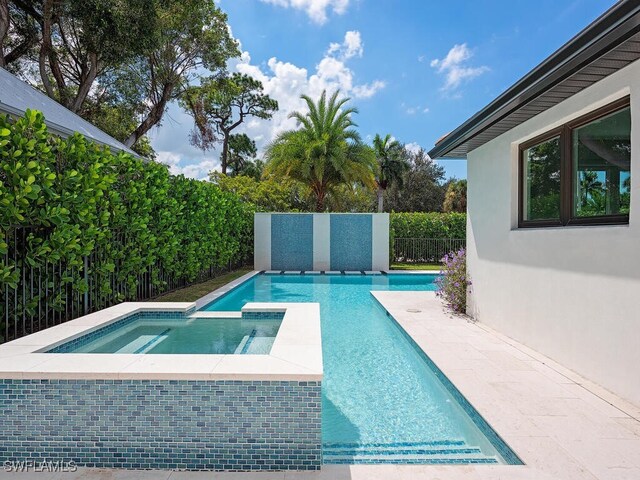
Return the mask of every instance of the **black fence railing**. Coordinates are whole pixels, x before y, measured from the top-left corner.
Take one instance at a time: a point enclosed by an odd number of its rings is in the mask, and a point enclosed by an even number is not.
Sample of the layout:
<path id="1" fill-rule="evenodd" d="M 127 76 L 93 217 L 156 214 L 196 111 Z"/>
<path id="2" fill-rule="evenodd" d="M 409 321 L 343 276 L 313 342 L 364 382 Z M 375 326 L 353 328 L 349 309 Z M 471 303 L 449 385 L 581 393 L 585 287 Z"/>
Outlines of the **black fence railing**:
<path id="1" fill-rule="evenodd" d="M 132 274 L 122 272 L 123 259 L 108 259 L 106 252 L 94 249 L 90 254 L 72 259 L 56 260 L 49 258 L 43 263 L 33 261 L 29 254 L 34 250 L 33 239 L 43 236 L 38 227 L 20 227 L 5 229 L 0 235 L 6 245 L 6 251 L 0 258 L 0 274 L 4 272 L 11 275 L 11 280 L 0 283 L 0 343 L 15 339 L 113 305 L 125 301 L 138 301 L 152 299 L 162 294 L 221 275 L 246 264 L 248 259 L 243 259 L 230 262 L 222 267 L 213 265 L 202 270 L 193 278 L 172 275 L 165 266 L 158 262 Z M 126 239 L 118 235 L 113 235 L 112 247 L 122 247 L 124 257 Z"/>
<path id="2" fill-rule="evenodd" d="M 395 238 L 393 248 L 393 257 L 395 262 L 400 263 L 439 263 L 444 256 L 450 252 L 457 251 L 466 246 L 466 239 L 438 238 Z"/>

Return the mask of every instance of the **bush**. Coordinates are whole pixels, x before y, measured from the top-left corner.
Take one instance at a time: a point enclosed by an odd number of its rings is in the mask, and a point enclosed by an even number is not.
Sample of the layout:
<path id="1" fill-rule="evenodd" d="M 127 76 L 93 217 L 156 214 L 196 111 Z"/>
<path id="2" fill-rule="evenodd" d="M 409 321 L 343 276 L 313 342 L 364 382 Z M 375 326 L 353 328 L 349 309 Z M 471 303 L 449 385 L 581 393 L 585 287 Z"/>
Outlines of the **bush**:
<path id="1" fill-rule="evenodd" d="M 392 238 L 447 238 L 466 239 L 466 214 L 462 213 L 445 213 L 431 212 L 429 213 L 390 213 L 390 229 Z"/>
<path id="2" fill-rule="evenodd" d="M 460 249 L 459 251 L 448 254 L 443 259 L 443 267 L 440 276 L 436 279 L 437 287 L 437 297 L 443 299 L 448 308 L 457 313 L 466 313 L 466 307 L 467 292 L 471 285 L 471 281 L 468 279 L 466 271 L 466 253 L 464 249 Z"/>
<path id="3" fill-rule="evenodd" d="M 23 117 L 15 121 L 0 115 L 0 293 L 9 288 L 22 295 L 16 288 L 24 264 L 35 270 L 54 263 L 63 269 L 56 272 L 55 289 L 44 285 L 41 293 L 24 302 L 28 313 L 46 294 L 47 305 L 62 309 L 65 304 L 60 292 L 65 291 L 65 299 L 80 295 L 89 289 L 84 276 L 84 258 L 91 255 L 90 272 L 101 283 L 91 285 L 92 305 L 103 307 L 114 302 L 138 298 L 139 287 L 153 285 L 156 292 L 163 291 L 169 278 L 190 282 L 207 270 L 243 260 L 251 254 L 253 243 L 253 207 L 241 201 L 236 195 L 222 191 L 211 183 L 170 175 L 165 166 L 154 162 L 147 162 L 124 153 L 115 154 L 77 134 L 65 139 L 49 134 L 42 113 L 28 110 Z M 114 291 L 114 284 L 126 285 L 127 289 Z M 23 237 L 16 234 L 16 227 L 27 234 Z M 10 308 L 9 317 L 20 314 Z M 142 276 L 146 285 L 140 285 Z"/>

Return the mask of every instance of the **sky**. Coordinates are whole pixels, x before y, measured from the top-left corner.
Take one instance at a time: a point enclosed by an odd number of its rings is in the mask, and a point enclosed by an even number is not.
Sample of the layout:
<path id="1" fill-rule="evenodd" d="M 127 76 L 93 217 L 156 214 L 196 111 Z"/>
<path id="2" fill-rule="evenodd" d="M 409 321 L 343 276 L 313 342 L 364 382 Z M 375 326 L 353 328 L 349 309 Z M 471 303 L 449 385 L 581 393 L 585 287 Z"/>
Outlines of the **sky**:
<path id="1" fill-rule="evenodd" d="M 437 139 L 454 129 L 509 87 L 614 4 L 612 0 L 261 0 L 217 0 L 217 4 L 227 13 L 232 34 L 240 43 L 242 56 L 229 62 L 229 69 L 250 75 L 262 81 L 266 93 L 279 102 L 280 109 L 271 120 L 250 120 L 237 131 L 247 133 L 262 150 L 279 132 L 296 127 L 288 113 L 304 109 L 300 94 L 318 97 L 324 89 L 331 92 L 339 88 L 359 111 L 354 118 L 363 139 L 370 143 L 375 134 L 389 134 L 412 149 L 431 149 Z M 175 104 L 171 104 L 161 126 L 150 132 L 151 141 L 160 161 L 169 165 L 172 173 L 204 180 L 210 170 L 219 168 L 219 149 L 203 152 L 189 144 L 189 133 L 193 127 L 193 120 Z M 437 160 L 445 169 L 447 177 L 466 178 L 466 160 Z"/>

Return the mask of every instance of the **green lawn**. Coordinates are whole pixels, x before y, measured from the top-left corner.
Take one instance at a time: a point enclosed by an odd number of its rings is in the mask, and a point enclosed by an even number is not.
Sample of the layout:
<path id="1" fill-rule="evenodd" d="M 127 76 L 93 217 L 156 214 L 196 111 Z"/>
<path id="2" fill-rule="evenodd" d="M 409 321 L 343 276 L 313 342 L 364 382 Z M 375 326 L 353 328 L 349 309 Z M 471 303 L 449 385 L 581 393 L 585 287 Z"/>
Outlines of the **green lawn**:
<path id="1" fill-rule="evenodd" d="M 393 264 L 389 267 L 393 270 L 439 270 L 442 268 L 442 264 L 433 263 L 397 263 Z"/>
<path id="2" fill-rule="evenodd" d="M 230 282 L 235 279 L 251 271 L 251 269 L 239 269 L 216 278 L 171 292 L 154 299 L 151 301 L 158 302 L 192 302 Z"/>

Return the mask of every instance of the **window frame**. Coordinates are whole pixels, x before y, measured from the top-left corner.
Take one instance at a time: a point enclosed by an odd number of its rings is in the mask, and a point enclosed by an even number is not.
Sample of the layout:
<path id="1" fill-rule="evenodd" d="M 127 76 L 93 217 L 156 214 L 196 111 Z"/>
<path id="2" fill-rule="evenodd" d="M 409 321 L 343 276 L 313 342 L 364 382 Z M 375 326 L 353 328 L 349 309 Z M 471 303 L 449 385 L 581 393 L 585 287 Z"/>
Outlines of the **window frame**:
<path id="1" fill-rule="evenodd" d="M 577 217 L 573 215 L 573 189 L 574 185 L 573 170 L 574 163 L 572 143 L 572 133 L 576 129 L 594 121 L 630 107 L 630 96 L 626 96 L 620 99 L 588 113 L 522 143 L 518 147 L 518 228 L 561 227 L 579 225 L 624 225 L 629 224 L 629 214 L 604 215 L 588 217 Z M 551 139 L 559 136 L 560 150 L 560 218 L 556 220 L 524 220 L 524 203 L 525 185 L 524 181 L 525 165 L 524 151 Z"/>

